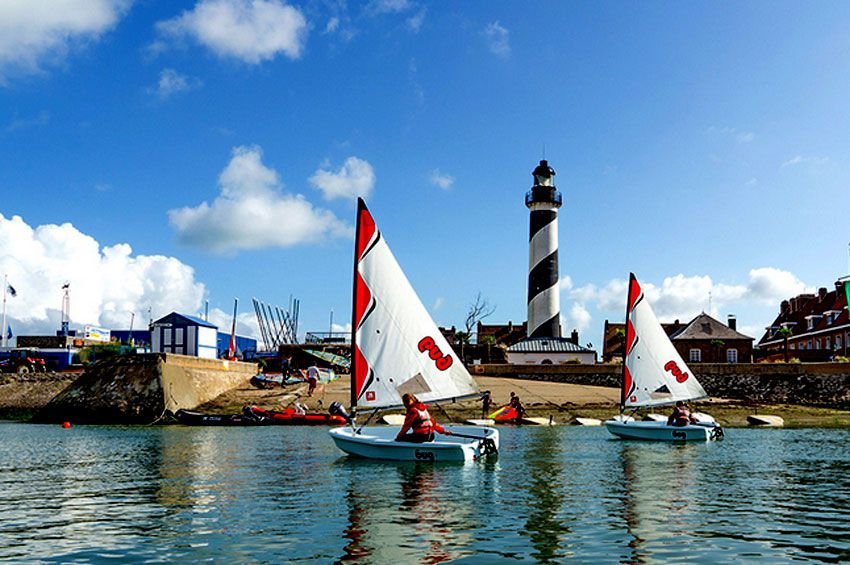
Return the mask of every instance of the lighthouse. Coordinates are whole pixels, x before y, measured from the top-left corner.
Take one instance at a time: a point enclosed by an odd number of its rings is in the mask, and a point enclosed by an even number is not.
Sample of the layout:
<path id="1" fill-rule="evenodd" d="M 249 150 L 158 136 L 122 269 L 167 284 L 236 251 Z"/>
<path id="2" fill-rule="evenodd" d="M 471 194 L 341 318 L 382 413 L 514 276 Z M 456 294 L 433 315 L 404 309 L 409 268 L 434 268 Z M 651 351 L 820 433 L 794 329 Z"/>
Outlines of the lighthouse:
<path id="1" fill-rule="evenodd" d="M 528 314 L 527 338 L 561 338 L 559 290 L 558 241 L 557 213 L 562 204 L 562 196 L 555 186 L 554 181 L 555 172 L 546 160 L 541 160 L 539 164 L 533 171 L 534 185 L 525 197 L 525 203 L 530 212 L 529 249 L 528 294 L 527 300 Z"/>

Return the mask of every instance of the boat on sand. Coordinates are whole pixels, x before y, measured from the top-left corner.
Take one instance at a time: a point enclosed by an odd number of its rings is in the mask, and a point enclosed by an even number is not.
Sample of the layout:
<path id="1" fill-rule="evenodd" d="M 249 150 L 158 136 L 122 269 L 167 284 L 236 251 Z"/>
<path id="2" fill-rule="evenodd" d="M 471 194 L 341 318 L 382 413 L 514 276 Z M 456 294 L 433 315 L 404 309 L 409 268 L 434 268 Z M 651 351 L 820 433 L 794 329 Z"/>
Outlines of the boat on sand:
<path id="1" fill-rule="evenodd" d="M 684 441 L 706 441 L 722 439 L 724 430 L 713 420 L 680 426 L 668 425 L 666 421 L 637 421 L 623 413 L 628 408 L 634 409 L 656 407 L 705 398 L 707 394 L 685 363 L 656 318 L 634 274 L 631 273 L 627 301 L 625 359 L 623 366 L 620 415 L 605 422 L 606 428 L 613 434 L 624 439 L 677 442 Z"/>
<path id="2" fill-rule="evenodd" d="M 358 198 L 356 226 L 352 324 L 351 409 L 355 416 L 358 410 L 386 410 L 403 406 L 401 396 L 409 392 L 425 403 L 460 400 L 479 396 L 478 388 L 462 362 L 456 355 L 426 310 L 394 257 L 363 200 Z M 419 443 L 395 441 L 399 428 L 392 426 L 357 426 L 353 416 L 349 416 L 352 425 L 329 430 L 329 434 L 338 448 L 351 456 L 406 461 L 468 461 L 498 453 L 499 435 L 495 428 L 475 426 L 445 426 L 451 435 L 436 435 L 434 441 Z M 348 415 L 336 402 L 333 408 L 338 414 Z"/>

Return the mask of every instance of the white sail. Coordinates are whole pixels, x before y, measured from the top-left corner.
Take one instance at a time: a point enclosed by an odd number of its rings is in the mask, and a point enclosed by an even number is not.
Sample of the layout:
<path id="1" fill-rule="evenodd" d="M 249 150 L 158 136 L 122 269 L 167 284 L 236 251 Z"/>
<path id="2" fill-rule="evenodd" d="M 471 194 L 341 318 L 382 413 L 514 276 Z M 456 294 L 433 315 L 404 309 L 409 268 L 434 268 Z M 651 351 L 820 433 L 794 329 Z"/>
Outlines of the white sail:
<path id="1" fill-rule="evenodd" d="M 352 406 L 382 408 L 402 405 L 401 396 L 408 391 L 424 402 L 466 397 L 476 394 L 478 389 L 462 362 L 445 339 L 421 302 L 391 252 L 364 203 L 360 199 L 355 246 L 355 281 L 353 319 L 354 335 L 352 383 Z"/>
<path id="2" fill-rule="evenodd" d="M 687 401 L 707 397 L 706 393 L 677 351 L 658 321 L 633 273 L 630 278 L 627 309 L 626 332 L 626 346 L 622 406 L 627 407 L 639 407 L 660 405 L 673 403 L 679 400 Z"/>

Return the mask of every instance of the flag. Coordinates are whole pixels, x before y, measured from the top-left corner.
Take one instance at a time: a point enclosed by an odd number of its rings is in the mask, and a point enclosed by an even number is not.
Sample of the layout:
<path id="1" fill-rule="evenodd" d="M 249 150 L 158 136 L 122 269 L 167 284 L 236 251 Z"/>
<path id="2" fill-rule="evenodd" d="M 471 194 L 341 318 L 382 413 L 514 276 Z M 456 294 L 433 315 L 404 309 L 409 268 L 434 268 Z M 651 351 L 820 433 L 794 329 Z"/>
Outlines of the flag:
<path id="1" fill-rule="evenodd" d="M 16 290 L 12 286 L 11 284 L 7 284 L 7 292 L 13 297 L 15 297 L 17 294 Z"/>
<path id="2" fill-rule="evenodd" d="M 13 337 L 13 335 L 10 324 L 7 329 L 7 334 L 6 338 L 7 340 L 11 340 Z"/>
<path id="3" fill-rule="evenodd" d="M 846 298 L 847 300 L 847 304 L 850 305 L 850 280 L 848 280 L 844 282 L 844 286 Z"/>

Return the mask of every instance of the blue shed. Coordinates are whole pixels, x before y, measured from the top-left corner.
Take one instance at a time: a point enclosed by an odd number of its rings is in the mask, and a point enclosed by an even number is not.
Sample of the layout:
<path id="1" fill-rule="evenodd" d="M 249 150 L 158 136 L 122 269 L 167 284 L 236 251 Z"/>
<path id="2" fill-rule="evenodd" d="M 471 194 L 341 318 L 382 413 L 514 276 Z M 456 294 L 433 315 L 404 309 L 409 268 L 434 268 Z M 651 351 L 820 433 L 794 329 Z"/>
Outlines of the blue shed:
<path id="1" fill-rule="evenodd" d="M 217 358 L 217 326 L 201 319 L 196 317 L 174 312 L 153 322 L 151 328 L 151 348 L 153 352 L 175 353 L 213 359 Z"/>

